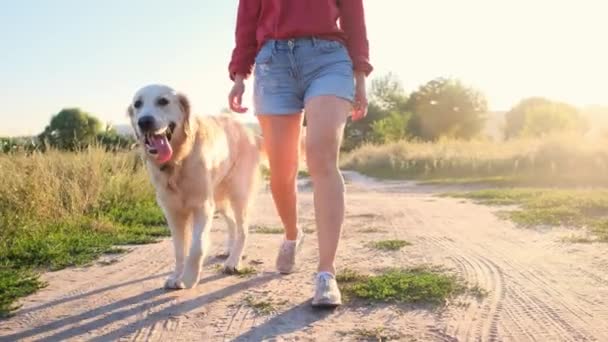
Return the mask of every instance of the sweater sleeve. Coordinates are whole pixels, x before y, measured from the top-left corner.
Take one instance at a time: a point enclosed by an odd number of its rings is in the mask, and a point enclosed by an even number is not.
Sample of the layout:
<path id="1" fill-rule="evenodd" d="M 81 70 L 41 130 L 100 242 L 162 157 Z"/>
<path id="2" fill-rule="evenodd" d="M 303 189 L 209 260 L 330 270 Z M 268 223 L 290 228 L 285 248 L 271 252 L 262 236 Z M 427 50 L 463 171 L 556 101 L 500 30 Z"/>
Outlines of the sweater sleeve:
<path id="1" fill-rule="evenodd" d="M 340 0 L 338 3 L 340 11 L 340 26 L 347 36 L 347 46 L 350 56 L 353 61 L 355 71 L 364 72 L 366 76 L 370 74 L 373 69 L 369 59 L 369 44 L 367 34 L 363 4 L 363 0 Z"/>
<path id="2" fill-rule="evenodd" d="M 232 52 L 231 60 L 229 64 L 229 76 L 231 80 L 234 80 L 236 74 L 242 74 L 247 78 L 251 73 L 252 68 L 257 50 L 257 43 L 256 34 L 257 26 L 261 5 L 261 0 L 241 0 L 239 1 L 235 35 L 235 46 Z"/>

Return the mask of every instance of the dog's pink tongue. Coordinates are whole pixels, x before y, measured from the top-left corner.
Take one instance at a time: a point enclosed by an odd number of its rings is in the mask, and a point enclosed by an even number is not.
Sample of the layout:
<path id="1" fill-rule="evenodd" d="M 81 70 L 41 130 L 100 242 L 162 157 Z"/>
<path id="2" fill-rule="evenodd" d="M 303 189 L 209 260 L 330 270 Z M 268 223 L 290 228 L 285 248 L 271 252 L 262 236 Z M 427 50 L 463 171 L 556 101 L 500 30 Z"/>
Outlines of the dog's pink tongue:
<path id="1" fill-rule="evenodd" d="M 155 135 L 151 137 L 150 142 L 151 146 L 157 151 L 156 158 L 159 163 L 164 163 L 170 160 L 172 156 L 173 151 L 171 146 L 166 136 L 164 135 Z"/>

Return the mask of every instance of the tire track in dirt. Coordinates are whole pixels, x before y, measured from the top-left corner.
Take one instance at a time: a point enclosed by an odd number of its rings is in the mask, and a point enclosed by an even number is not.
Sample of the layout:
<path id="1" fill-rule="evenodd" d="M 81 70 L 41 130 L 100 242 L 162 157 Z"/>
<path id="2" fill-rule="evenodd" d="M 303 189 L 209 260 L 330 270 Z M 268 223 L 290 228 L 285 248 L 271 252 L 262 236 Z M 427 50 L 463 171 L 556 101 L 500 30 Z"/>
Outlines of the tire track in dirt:
<path id="1" fill-rule="evenodd" d="M 442 220 L 442 216 L 432 217 L 432 221 L 416 220 L 418 224 L 425 224 L 427 228 L 422 230 L 433 243 L 448 251 L 450 255 L 449 259 L 468 282 L 480 285 L 491 292 L 480 307 L 471 303 L 462 316 L 474 322 L 469 324 L 463 322 L 448 331 L 466 341 L 478 339 L 485 341 L 501 340 L 507 337 L 517 340 L 553 340 L 557 334 L 562 341 L 582 341 L 597 340 L 592 336 L 605 336 L 605 329 L 590 324 L 591 312 L 576 300 L 576 295 L 560 287 L 553 286 L 554 280 L 550 280 L 550 275 L 544 272 L 542 265 L 513 264 L 519 260 L 505 251 L 518 247 L 501 241 L 497 243 L 469 237 L 463 240 L 465 230 L 449 221 Z M 522 240 L 520 248 L 525 247 L 526 242 Z"/>
<path id="2" fill-rule="evenodd" d="M 545 323 L 553 326 L 556 330 L 561 332 L 560 336 L 565 340 L 581 341 L 594 340 L 593 335 L 605 336 L 608 332 L 606 328 L 597 327 L 589 321 L 595 316 L 590 310 L 591 306 L 582 305 L 578 295 L 567 289 L 563 288 L 564 282 L 555 281 L 547 270 L 547 265 L 531 265 L 522 260 L 510 256 L 506 247 L 496 243 L 493 250 L 485 253 L 489 255 L 493 254 L 503 265 L 508 274 L 511 285 L 507 291 L 513 297 L 518 297 L 520 301 L 516 304 L 507 302 L 507 306 L 515 310 L 517 305 L 527 305 L 531 314 L 537 317 L 546 317 Z M 569 274 L 571 278 L 585 277 L 575 268 L 565 268 L 563 272 Z M 515 315 L 513 319 L 517 319 L 518 315 Z"/>
<path id="3" fill-rule="evenodd" d="M 521 265 L 518 267 L 511 267 L 510 272 L 512 285 L 508 289 L 508 298 L 513 301 L 507 301 L 508 306 L 513 312 L 519 307 L 526 308 L 528 316 L 535 317 L 543 322 L 543 326 L 552 326 L 555 330 L 560 332 L 560 336 L 565 340 L 578 341 L 586 341 L 594 334 L 589 331 L 590 326 L 588 321 L 583 316 L 591 317 L 587 310 L 580 306 L 576 301 L 570 300 L 564 300 L 569 296 L 562 293 L 551 285 L 547 280 L 539 276 L 540 272 L 537 269 L 537 273 L 531 272 L 521 271 L 525 267 Z M 521 316 L 516 314 L 513 319 L 516 320 Z M 551 334 L 548 332 L 543 332 L 543 334 Z"/>
<path id="4" fill-rule="evenodd" d="M 482 299 L 479 303 L 470 299 L 464 313 L 456 323 L 451 334 L 461 338 L 465 341 L 480 339 L 483 341 L 494 341 L 498 336 L 497 326 L 500 312 L 502 309 L 502 303 L 504 291 L 504 284 L 500 272 L 496 266 L 486 262 L 479 256 L 473 254 L 468 251 L 462 251 L 455 246 L 452 239 L 446 238 L 430 237 L 430 240 L 441 248 L 450 252 L 451 256 L 447 257 L 454 262 L 462 273 L 460 274 L 470 285 L 477 286 L 487 291 L 487 297 Z"/>

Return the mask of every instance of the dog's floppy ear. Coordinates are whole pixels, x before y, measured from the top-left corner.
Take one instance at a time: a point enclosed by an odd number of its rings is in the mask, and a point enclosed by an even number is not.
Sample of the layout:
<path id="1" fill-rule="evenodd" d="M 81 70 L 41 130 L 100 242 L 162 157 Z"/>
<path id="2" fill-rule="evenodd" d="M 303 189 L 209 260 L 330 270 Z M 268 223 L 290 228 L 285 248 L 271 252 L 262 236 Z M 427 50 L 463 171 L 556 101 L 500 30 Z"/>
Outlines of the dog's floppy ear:
<path id="1" fill-rule="evenodd" d="M 129 105 L 126 112 L 130 119 L 133 115 L 134 115 L 134 113 L 133 109 L 131 105 Z M 140 138 L 139 134 L 137 130 L 138 129 L 132 128 L 133 131 L 137 138 L 138 139 Z"/>
<path id="2" fill-rule="evenodd" d="M 190 134 L 190 114 L 191 108 L 189 100 L 186 95 L 182 94 L 183 93 L 178 93 L 177 96 L 182 113 L 184 114 L 183 125 L 184 135 L 189 136 Z"/>

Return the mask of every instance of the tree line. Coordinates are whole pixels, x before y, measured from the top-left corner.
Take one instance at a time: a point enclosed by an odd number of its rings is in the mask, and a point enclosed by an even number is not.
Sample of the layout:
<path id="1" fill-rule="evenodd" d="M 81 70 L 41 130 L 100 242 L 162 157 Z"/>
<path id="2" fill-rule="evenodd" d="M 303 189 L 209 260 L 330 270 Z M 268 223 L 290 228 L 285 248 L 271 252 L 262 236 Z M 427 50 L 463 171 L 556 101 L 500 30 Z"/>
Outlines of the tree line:
<path id="1" fill-rule="evenodd" d="M 479 137 L 483 133 L 488 117 L 488 104 L 484 94 L 478 90 L 468 86 L 458 79 L 440 77 L 427 82 L 410 94 L 405 93 L 400 82 L 392 73 L 372 80 L 369 98 L 368 116 L 361 121 L 347 123 L 343 148 L 348 151 L 365 143 L 381 144 L 404 139 L 424 141 L 435 141 L 443 137 L 458 139 L 470 139 Z M 537 137 L 557 132 L 567 131 L 583 134 L 588 130 L 589 126 L 585 118 L 577 108 L 569 104 L 540 97 L 531 97 L 522 100 L 505 114 L 505 124 L 502 132 L 505 139 L 521 137 Z"/>
<path id="2" fill-rule="evenodd" d="M 368 114 L 364 119 L 348 123 L 345 130 L 343 150 L 351 150 L 365 143 L 381 144 L 404 139 L 426 141 L 435 141 L 443 137 L 458 139 L 472 139 L 480 136 L 486 124 L 488 109 L 488 104 L 484 94 L 456 79 L 439 77 L 428 82 L 409 94 L 405 92 L 400 82 L 392 72 L 372 80 L 370 89 Z M 132 148 L 135 142 L 133 137 L 121 135 L 109 126 L 104 127 L 96 117 L 78 108 L 66 108 L 53 116 L 43 132 L 36 137 L 24 138 L 0 138 L 0 152 L 25 151 L 44 151 L 50 147 L 67 151 L 75 151 L 94 145 L 102 146 L 108 150 L 114 151 Z M 577 108 L 569 104 L 540 97 L 531 97 L 522 100 L 506 113 L 503 135 L 506 139 L 521 137 L 540 136 L 556 132 L 566 131 L 584 134 L 589 128 L 589 124 Z"/>
<path id="3" fill-rule="evenodd" d="M 39 151 L 43 152 L 50 148 L 65 151 L 77 151 L 94 145 L 102 147 L 108 151 L 116 151 L 130 149 L 135 142 L 134 138 L 129 136 L 120 135 L 115 129 L 108 125 L 104 126 L 98 118 L 78 108 L 65 108 L 58 113 L 52 116 L 50 122 L 41 133 L 34 137 L 6 138 L 0 138 L 0 152 L 6 153 L 17 152 L 28 152 Z"/>

